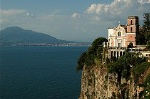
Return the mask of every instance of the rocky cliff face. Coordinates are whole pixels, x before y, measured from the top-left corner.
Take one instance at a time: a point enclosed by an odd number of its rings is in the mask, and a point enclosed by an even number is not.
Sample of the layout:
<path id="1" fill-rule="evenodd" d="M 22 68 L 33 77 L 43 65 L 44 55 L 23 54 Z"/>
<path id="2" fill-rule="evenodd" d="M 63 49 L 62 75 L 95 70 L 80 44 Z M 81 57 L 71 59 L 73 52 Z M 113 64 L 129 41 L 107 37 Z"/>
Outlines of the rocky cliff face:
<path id="1" fill-rule="evenodd" d="M 138 84 L 142 84 L 145 78 L 144 78 L 145 76 L 150 74 L 150 68 L 146 71 L 143 77 L 139 77 L 138 82 L 135 82 L 135 78 L 134 78 L 131 73 L 129 81 L 122 77 L 120 82 L 118 82 L 118 75 L 114 73 L 108 73 L 108 70 L 106 65 L 104 64 L 100 64 L 100 63 L 93 66 L 89 66 L 91 67 L 84 66 L 83 68 L 81 82 L 81 91 L 79 99 L 145 99 L 143 96 L 143 98 L 140 96 L 144 90 L 145 89 Z"/>
<path id="2" fill-rule="evenodd" d="M 105 68 L 102 64 L 101 66 L 97 66 L 86 68 L 86 67 L 85 65 L 82 73 L 81 86 L 81 92 L 80 99 L 104 99 L 106 97 L 107 93 L 107 82 L 106 78 L 107 74 L 107 68 Z"/>

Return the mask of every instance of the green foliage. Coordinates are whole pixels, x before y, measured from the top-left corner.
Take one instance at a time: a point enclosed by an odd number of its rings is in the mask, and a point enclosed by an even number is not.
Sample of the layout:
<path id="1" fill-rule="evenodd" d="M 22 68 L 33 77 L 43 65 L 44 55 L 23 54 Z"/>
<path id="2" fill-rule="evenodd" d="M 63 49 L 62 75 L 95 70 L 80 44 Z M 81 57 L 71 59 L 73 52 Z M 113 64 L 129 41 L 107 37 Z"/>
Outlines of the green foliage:
<path id="1" fill-rule="evenodd" d="M 141 64 L 136 66 L 133 70 L 135 75 L 139 75 L 138 76 L 142 74 L 150 67 L 150 63 L 148 62 L 145 62 L 141 63 Z"/>
<path id="2" fill-rule="evenodd" d="M 98 37 L 100 38 L 95 39 L 92 44 L 89 48 L 87 52 L 88 54 L 92 54 L 96 56 L 98 55 L 101 56 L 101 53 L 103 49 L 102 44 L 103 42 L 107 42 L 107 39 L 103 37 Z M 100 56 L 100 58 L 101 58 L 101 57 Z"/>
<path id="3" fill-rule="evenodd" d="M 150 13 L 144 13 L 144 19 L 143 23 L 144 21 L 143 27 L 143 31 L 145 35 L 145 38 L 146 44 L 149 40 L 150 42 Z"/>
<path id="4" fill-rule="evenodd" d="M 144 31 L 140 31 L 140 32 L 136 37 L 136 41 L 137 45 L 145 45 L 146 43 L 145 36 L 143 32 Z"/>
<path id="5" fill-rule="evenodd" d="M 143 16 L 144 20 L 143 21 L 144 25 L 143 23 L 143 29 L 138 33 L 136 38 L 137 44 L 141 44 L 139 45 L 145 44 L 146 45 L 149 40 L 150 42 L 150 13 L 144 13 Z"/>
<path id="6" fill-rule="evenodd" d="M 94 60 L 95 56 L 96 55 L 88 53 L 86 57 L 86 58 L 85 62 L 86 66 L 90 66 L 95 65 L 95 64 Z"/>
<path id="7" fill-rule="evenodd" d="M 150 50 L 150 39 L 147 43 L 147 49 Z"/>
<path id="8" fill-rule="evenodd" d="M 129 43 L 128 48 L 133 48 L 133 43 Z"/>
<path id="9" fill-rule="evenodd" d="M 150 87 L 150 74 L 146 79 L 144 83 L 146 84 L 146 86 Z"/>
<path id="10" fill-rule="evenodd" d="M 117 74 L 122 76 L 124 78 L 128 79 L 130 78 L 131 68 L 137 68 L 134 70 L 138 70 L 139 68 L 139 66 L 143 66 L 144 65 L 143 69 L 144 68 L 143 72 L 144 71 L 146 67 L 144 66 L 146 65 L 148 65 L 143 63 L 143 64 L 140 63 L 147 61 L 143 58 L 140 58 L 138 54 L 134 53 L 130 53 L 126 52 L 126 54 L 118 59 L 119 60 L 113 61 L 109 64 L 108 65 L 108 69 L 110 73 L 117 73 Z"/>
<path id="11" fill-rule="evenodd" d="M 146 32 L 150 30 L 150 13 L 144 13 L 143 17 L 144 15 L 144 20 L 143 23 L 144 21 L 143 28 L 145 32 Z"/>
<path id="12" fill-rule="evenodd" d="M 102 43 L 107 41 L 107 39 L 103 37 L 98 37 L 100 38 L 95 39 L 91 45 L 86 52 L 82 54 L 78 60 L 78 63 L 77 70 L 82 70 L 84 65 L 88 66 L 86 67 L 91 66 L 95 65 L 95 63 L 94 59 L 96 58 L 101 59 L 102 59 L 102 55 L 101 55 L 103 50 Z"/>
<path id="13" fill-rule="evenodd" d="M 76 69 L 78 70 L 82 70 L 85 63 L 86 57 L 87 55 L 85 51 L 80 57 L 80 59 L 79 57 L 77 64 L 78 62 L 78 65 Z"/>
<path id="14" fill-rule="evenodd" d="M 119 85 L 122 91 L 120 92 L 122 92 L 122 96 L 124 96 L 124 91 L 128 91 L 123 89 L 126 89 L 121 85 L 120 81 L 121 83 L 121 78 L 124 78 L 128 80 L 131 79 L 131 74 L 132 72 L 134 79 L 133 77 L 134 82 L 138 84 L 139 78 L 140 76 L 141 78 L 141 74 L 144 74 L 150 67 L 150 63 L 145 61 L 147 60 L 144 58 L 140 58 L 138 53 L 132 53 L 126 52 L 124 56 L 121 57 L 115 61 L 111 61 L 107 66 L 108 66 L 108 69 L 110 73 L 114 73 L 118 74 L 117 81 L 120 85 Z M 140 94 L 140 97 L 143 97 L 144 95 L 144 99 L 150 99 L 150 74 L 146 79 L 144 83 L 141 83 L 141 86 L 144 86 L 144 92 L 143 90 Z"/>
<path id="15" fill-rule="evenodd" d="M 95 65 L 94 59 L 96 58 L 101 59 L 102 57 L 101 52 L 102 54 L 103 49 L 102 45 L 104 41 L 105 43 L 107 40 L 107 39 L 103 37 L 98 37 L 100 38 L 95 39 L 92 44 L 88 49 L 85 63 L 87 67 L 88 66 Z"/>
<path id="16" fill-rule="evenodd" d="M 115 73 L 113 72 L 118 73 L 122 72 L 123 68 L 123 65 L 118 62 L 114 62 L 108 65 L 109 71 L 111 73 Z"/>
<path id="17" fill-rule="evenodd" d="M 145 34 L 145 37 L 146 41 L 150 41 L 150 31 L 147 30 Z"/>
<path id="18" fill-rule="evenodd" d="M 145 98 L 143 99 L 150 99 L 150 74 L 146 79 L 144 83 L 145 86 L 143 95 Z"/>
<path id="19" fill-rule="evenodd" d="M 93 46 L 95 50 L 96 49 L 100 46 L 102 46 L 103 42 L 107 42 L 107 39 L 103 37 L 98 37 L 100 38 L 95 39 L 92 44 L 92 48 Z"/>

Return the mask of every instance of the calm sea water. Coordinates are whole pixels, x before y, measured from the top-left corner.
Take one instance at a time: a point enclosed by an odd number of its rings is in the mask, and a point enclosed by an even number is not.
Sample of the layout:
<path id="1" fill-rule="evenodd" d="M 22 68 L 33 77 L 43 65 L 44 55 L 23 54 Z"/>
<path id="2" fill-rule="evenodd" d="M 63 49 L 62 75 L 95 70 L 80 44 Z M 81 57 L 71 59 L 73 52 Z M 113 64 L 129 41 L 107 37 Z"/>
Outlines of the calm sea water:
<path id="1" fill-rule="evenodd" d="M 85 51 L 86 51 L 87 47 L 60 47 L 40 46 L 1 46 L 0 49 L 0 99 L 76 99 L 79 97 L 80 91 L 80 85 L 81 73 L 76 71 L 76 69 L 77 61 L 80 55 Z"/>

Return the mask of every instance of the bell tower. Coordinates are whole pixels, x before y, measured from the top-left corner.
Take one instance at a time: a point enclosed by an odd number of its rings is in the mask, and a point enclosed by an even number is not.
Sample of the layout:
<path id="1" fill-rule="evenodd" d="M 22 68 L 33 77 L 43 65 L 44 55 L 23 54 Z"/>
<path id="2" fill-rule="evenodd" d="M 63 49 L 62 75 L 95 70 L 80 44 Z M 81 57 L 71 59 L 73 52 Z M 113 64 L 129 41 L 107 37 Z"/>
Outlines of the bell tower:
<path id="1" fill-rule="evenodd" d="M 126 42 L 127 47 L 130 43 L 132 43 L 134 47 L 136 44 L 136 36 L 139 31 L 139 21 L 138 16 L 128 16 L 127 23 L 127 44 Z"/>

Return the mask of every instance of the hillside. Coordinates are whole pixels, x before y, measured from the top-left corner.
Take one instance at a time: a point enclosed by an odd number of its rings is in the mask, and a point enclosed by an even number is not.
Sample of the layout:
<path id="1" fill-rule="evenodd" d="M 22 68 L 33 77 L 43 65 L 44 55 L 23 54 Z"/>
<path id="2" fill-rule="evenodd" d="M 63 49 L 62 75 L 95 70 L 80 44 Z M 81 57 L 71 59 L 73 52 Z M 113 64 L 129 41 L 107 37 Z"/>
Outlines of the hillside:
<path id="1" fill-rule="evenodd" d="M 69 43 L 69 41 L 61 40 L 46 34 L 37 32 L 30 30 L 25 30 L 19 27 L 15 26 L 16 27 L 9 27 L 0 31 L 0 44 L 21 44 L 19 43 L 24 44 L 28 44 L 43 43 Z"/>

